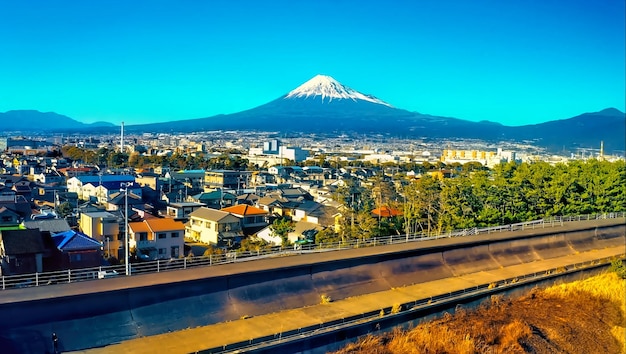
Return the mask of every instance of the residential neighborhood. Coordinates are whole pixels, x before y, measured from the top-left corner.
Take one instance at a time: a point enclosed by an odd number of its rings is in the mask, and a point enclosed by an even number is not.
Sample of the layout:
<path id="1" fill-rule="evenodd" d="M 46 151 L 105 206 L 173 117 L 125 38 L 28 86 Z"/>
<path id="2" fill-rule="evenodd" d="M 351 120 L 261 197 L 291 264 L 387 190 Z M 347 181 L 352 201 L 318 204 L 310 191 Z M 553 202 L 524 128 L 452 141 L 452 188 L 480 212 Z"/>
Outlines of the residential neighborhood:
<path id="1" fill-rule="evenodd" d="M 475 147 L 471 151 L 452 141 L 437 153 L 433 142 L 388 141 L 384 144 L 373 139 L 368 146 L 357 146 L 353 140 L 328 138 L 324 144 L 299 137 L 286 142 L 262 134 L 243 139 L 224 133 L 219 136 L 126 136 L 123 145 L 113 136 L 87 139 L 67 138 L 55 143 L 34 143 L 33 139 L 7 138 L 0 162 L 0 254 L 2 261 L 2 276 L 123 264 L 128 254 L 129 262 L 149 262 L 268 247 L 287 247 L 406 232 L 402 227 L 407 196 L 403 191 L 407 186 L 425 177 L 441 180 L 453 178 L 465 168 L 477 168 L 536 159 L 538 151 L 529 146 L 515 145 L 519 152 L 499 148 L 489 151 L 477 142 L 465 143 Z M 25 141 L 42 147 L 33 151 L 20 147 Z"/>

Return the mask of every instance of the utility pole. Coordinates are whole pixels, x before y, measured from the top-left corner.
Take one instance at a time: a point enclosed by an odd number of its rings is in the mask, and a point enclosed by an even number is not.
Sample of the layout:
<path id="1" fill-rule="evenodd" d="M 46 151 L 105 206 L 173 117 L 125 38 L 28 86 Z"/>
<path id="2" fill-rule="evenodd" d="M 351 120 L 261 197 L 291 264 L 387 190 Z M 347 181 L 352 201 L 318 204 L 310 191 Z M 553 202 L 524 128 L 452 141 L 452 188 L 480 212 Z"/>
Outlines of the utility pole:
<path id="1" fill-rule="evenodd" d="M 127 276 L 131 275 L 131 270 L 129 260 L 129 246 L 128 223 L 128 189 L 134 182 L 121 182 L 120 185 L 120 191 L 124 190 L 125 206 L 124 218 L 125 242 L 124 248 L 125 250 L 125 273 Z"/>

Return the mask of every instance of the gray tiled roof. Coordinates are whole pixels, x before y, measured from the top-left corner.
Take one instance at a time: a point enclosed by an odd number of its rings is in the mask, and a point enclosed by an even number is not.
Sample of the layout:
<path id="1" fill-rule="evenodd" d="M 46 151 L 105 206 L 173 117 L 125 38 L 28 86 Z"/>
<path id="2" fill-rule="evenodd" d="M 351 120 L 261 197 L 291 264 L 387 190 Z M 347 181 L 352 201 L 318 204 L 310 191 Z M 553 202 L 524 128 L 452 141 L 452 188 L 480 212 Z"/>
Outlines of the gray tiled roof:
<path id="1" fill-rule="evenodd" d="M 191 213 L 190 212 L 190 217 L 195 217 L 207 220 L 214 221 L 218 221 L 230 215 L 230 213 L 218 210 L 205 207 L 200 207 L 202 208 L 197 209 Z"/>
<path id="2" fill-rule="evenodd" d="M 30 254 L 43 253 L 44 249 L 41 233 L 37 230 L 32 230 L 28 229 L 26 230 L 6 230 L 0 231 L 0 239 L 4 246 L 5 253 L 9 255 Z"/>
<path id="3" fill-rule="evenodd" d="M 65 219 L 47 219 L 43 220 L 34 220 L 24 221 L 24 225 L 29 229 L 38 229 L 41 231 L 47 231 L 53 233 L 57 233 L 67 231 L 71 229 L 71 228 Z"/>

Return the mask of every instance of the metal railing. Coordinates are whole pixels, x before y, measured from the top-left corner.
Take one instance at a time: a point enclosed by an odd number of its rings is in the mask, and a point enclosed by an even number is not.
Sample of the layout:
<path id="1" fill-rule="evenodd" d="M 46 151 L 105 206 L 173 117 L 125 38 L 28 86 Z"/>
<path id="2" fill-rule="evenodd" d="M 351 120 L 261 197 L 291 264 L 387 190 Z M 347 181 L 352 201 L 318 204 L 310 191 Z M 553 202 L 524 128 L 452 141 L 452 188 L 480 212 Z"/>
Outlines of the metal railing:
<path id="1" fill-rule="evenodd" d="M 210 266 L 275 257 L 322 252 L 414 242 L 444 238 L 461 237 L 502 232 L 563 226 L 565 222 L 570 222 L 590 220 L 622 218 L 626 217 L 626 212 L 616 212 L 612 213 L 593 214 L 576 216 L 556 217 L 506 225 L 483 228 L 472 228 L 448 232 L 434 235 L 423 233 L 385 236 L 362 239 L 353 239 L 340 242 L 298 245 L 291 247 L 284 247 L 280 246 L 261 248 L 254 251 L 230 251 L 223 254 L 141 262 L 131 264 L 130 274 L 133 275 Z M 124 276 L 126 266 L 122 265 L 75 269 L 52 272 L 2 276 L 2 290 L 16 288 L 68 283 Z"/>

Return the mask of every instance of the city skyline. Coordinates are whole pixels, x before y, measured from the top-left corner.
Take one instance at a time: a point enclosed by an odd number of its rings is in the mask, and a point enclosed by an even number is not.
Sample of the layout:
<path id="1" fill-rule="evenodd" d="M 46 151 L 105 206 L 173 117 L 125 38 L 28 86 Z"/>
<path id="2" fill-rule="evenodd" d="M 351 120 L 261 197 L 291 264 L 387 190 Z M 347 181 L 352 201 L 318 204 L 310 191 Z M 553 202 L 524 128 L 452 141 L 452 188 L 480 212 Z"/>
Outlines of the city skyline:
<path id="1" fill-rule="evenodd" d="M 591 1 L 502 3 L 495 1 L 450 1 L 429 3 L 363 1 L 358 3 L 322 1 L 311 3 L 274 2 L 270 5 L 247 1 L 222 3 L 155 1 L 59 2 L 31 1 L 0 4 L 0 35 L 5 55 L 0 55 L 0 112 L 19 109 L 53 111 L 84 122 L 105 121 L 132 124 L 190 119 L 243 111 L 279 98 L 317 74 L 330 75 L 346 86 L 407 110 L 474 121 L 487 120 L 509 125 L 533 124 L 613 107 L 625 111 L 624 2 L 611 0 L 599 4 Z"/>

